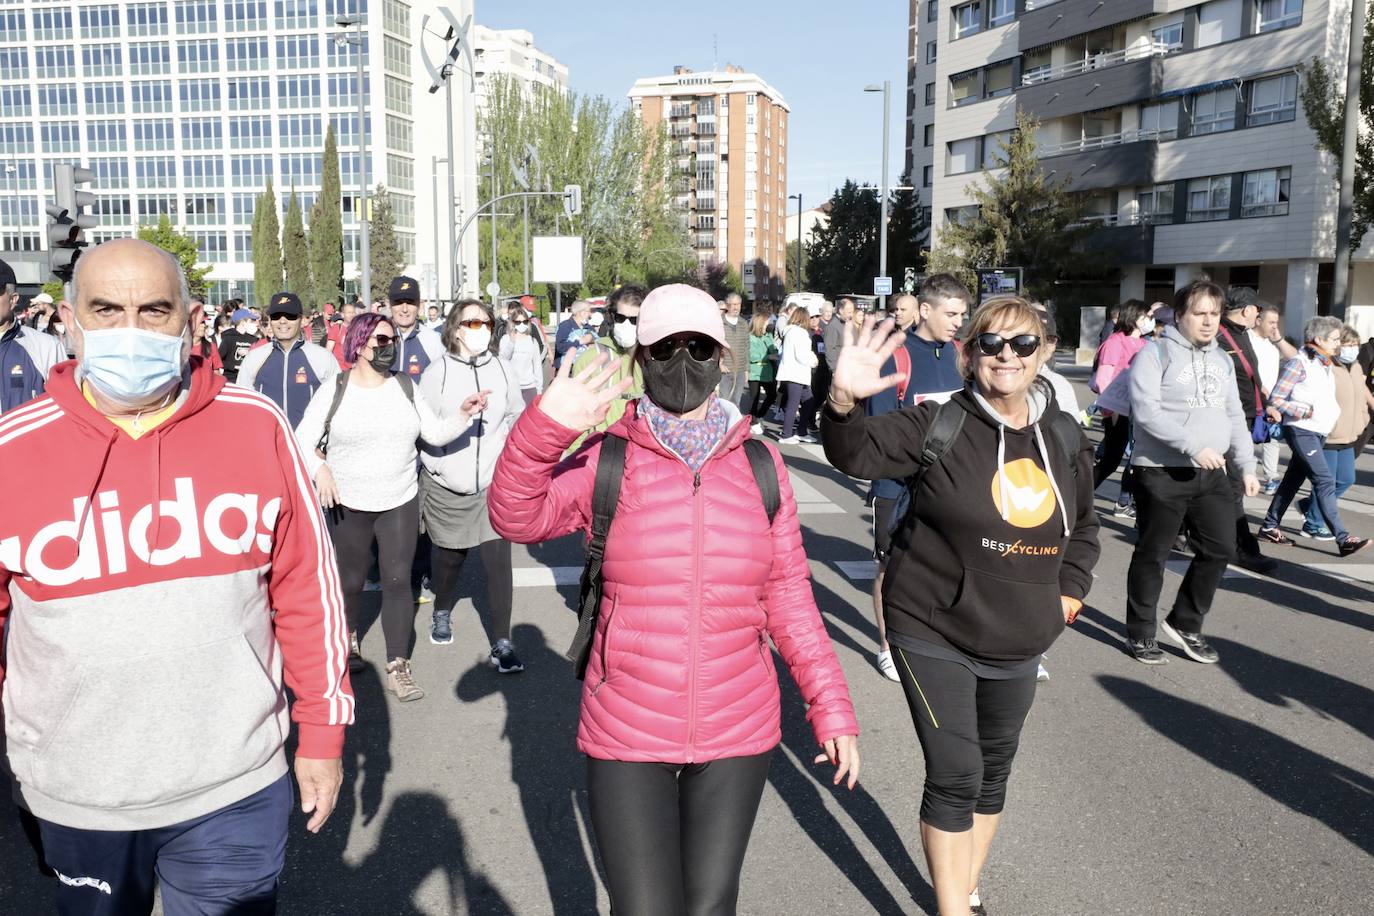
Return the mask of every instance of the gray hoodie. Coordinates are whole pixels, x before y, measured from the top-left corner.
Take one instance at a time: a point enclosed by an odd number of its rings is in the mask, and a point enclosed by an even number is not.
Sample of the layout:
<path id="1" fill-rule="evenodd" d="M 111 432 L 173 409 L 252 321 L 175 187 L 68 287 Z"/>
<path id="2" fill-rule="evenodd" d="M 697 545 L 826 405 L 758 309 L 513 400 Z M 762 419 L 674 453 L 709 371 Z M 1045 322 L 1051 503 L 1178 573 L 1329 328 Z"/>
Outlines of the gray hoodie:
<path id="1" fill-rule="evenodd" d="M 1165 327 L 1160 341 L 1142 348 L 1131 364 L 1130 393 L 1134 440 L 1131 465 L 1145 467 L 1196 467 L 1195 456 L 1208 447 L 1222 454 L 1247 473 L 1254 473 L 1255 461 L 1252 440 L 1238 396 L 1232 359 L 1213 342 L 1195 348 L 1174 326 Z"/>

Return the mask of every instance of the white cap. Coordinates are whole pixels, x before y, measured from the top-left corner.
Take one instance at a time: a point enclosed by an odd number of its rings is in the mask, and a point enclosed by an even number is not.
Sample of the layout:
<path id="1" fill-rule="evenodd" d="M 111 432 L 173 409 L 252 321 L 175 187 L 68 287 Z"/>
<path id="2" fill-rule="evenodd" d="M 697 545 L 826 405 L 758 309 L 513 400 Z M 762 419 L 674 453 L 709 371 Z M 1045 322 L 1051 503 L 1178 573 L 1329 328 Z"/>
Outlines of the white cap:
<path id="1" fill-rule="evenodd" d="M 41 292 L 31 299 L 31 303 L 36 304 L 45 304 L 50 305 L 54 303 L 54 301 L 52 297 L 46 293 Z"/>

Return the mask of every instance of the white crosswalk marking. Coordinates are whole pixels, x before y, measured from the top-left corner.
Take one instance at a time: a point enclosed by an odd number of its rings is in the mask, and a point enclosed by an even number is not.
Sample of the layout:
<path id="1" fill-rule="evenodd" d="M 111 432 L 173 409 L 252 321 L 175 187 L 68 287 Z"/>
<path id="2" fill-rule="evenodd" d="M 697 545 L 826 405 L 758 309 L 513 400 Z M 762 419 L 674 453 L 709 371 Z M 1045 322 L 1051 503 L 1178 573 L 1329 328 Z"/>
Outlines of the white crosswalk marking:
<path id="1" fill-rule="evenodd" d="M 1176 559 L 1166 560 L 1166 567 L 1169 572 L 1182 576 L 1186 573 L 1191 562 L 1191 558 L 1185 559 Z M 1223 575 L 1223 578 L 1244 578 L 1250 575 L 1244 571 L 1228 565 Z"/>
<path id="2" fill-rule="evenodd" d="M 574 585 L 579 583 L 582 570 L 581 566 L 561 566 L 557 567 L 532 567 L 514 568 L 513 573 L 513 587 L 552 587 L 562 585 Z"/>
<path id="3" fill-rule="evenodd" d="M 1303 568 L 1327 574 L 1338 579 L 1344 580 L 1360 586 L 1368 587 L 1374 580 L 1374 564 L 1309 564 Z"/>

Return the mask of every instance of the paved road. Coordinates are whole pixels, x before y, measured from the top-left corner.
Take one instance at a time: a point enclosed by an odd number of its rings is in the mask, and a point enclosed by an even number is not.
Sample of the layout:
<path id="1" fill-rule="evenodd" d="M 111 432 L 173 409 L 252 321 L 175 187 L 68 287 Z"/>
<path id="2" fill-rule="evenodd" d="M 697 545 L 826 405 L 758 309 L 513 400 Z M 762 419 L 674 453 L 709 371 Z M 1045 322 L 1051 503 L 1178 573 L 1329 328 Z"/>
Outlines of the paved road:
<path id="1" fill-rule="evenodd" d="M 1234 571 L 1223 584 L 1208 630 L 1223 659 L 1218 667 L 1199 666 L 1174 653 L 1168 666 L 1145 669 L 1122 652 L 1124 583 L 1133 532 L 1110 516 L 1107 496 L 1098 581 L 1080 621 L 1050 652 L 1051 681 L 1040 688 L 1011 783 L 1008 813 L 984 880 L 984 901 L 996 916 L 1067 914 L 1368 914 L 1374 882 L 1374 673 L 1370 582 L 1374 556 L 1338 561 L 1330 544 L 1270 550 L 1284 562 L 1272 580 Z M 375 670 L 355 679 L 359 725 L 349 735 L 344 802 L 323 835 L 311 838 L 296 818 L 283 885 L 284 914 L 587 914 L 609 910 L 590 841 L 581 761 L 573 748 L 578 687 L 561 655 L 574 630 L 569 606 L 581 551 L 574 540 L 517 550 L 516 642 L 530 669 L 522 676 L 499 678 L 480 662 L 485 643 L 470 601 L 460 605 L 453 646 L 417 645 L 414 668 L 429 696 L 404 707 L 382 693 Z M 849 679 L 863 728 L 864 784 L 853 793 L 833 790 L 810 762 L 813 748 L 799 699 L 784 674 L 785 736 L 774 763 L 744 875 L 741 913 L 919 913 L 933 906 L 916 832 L 923 764 L 900 689 L 875 673 L 868 597 L 870 528 L 861 486 L 828 469 L 816 446 L 785 449 L 798 493 L 817 596 Z M 0 815 L 0 913 L 48 913 L 47 892 L 12 814 Z M 1374 458 L 1364 459 L 1347 519 L 1355 533 L 1374 536 Z M 365 653 L 381 665 L 380 631 L 366 637 Z M 480 597 L 480 571 L 468 577 Z"/>

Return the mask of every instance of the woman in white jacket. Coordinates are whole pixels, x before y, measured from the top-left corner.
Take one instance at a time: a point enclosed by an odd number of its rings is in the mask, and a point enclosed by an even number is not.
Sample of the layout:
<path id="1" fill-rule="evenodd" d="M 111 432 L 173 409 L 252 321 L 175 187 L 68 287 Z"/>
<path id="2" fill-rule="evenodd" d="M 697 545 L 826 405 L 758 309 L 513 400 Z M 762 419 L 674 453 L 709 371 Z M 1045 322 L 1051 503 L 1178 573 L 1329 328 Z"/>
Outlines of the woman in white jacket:
<path id="1" fill-rule="evenodd" d="M 784 409 L 781 444 L 795 444 L 801 442 L 814 443 L 818 441 L 804 425 L 815 416 L 814 399 L 810 385 L 813 369 L 818 365 L 818 358 L 813 348 L 807 308 L 796 307 L 790 314 L 782 337 L 781 354 L 777 377 L 782 390 Z M 799 413 L 802 425 L 797 425 Z"/>
<path id="2" fill-rule="evenodd" d="M 510 543 L 496 535 L 488 518 L 487 495 L 496 462 L 510 429 L 526 404 L 512 366 L 493 352 L 494 311 L 479 300 L 460 300 L 449 313 L 442 331 L 446 355 L 430 364 L 421 377 L 418 392 L 441 417 L 458 410 L 466 399 L 479 392 L 488 392 L 485 407 L 465 433 L 443 447 L 425 447 L 421 453 L 420 496 L 421 520 L 431 542 L 431 582 L 435 593 L 430 642 L 441 645 L 452 643 L 451 615 L 458 598 L 458 581 L 469 551 L 476 546 L 486 575 L 491 618 L 489 663 L 501 674 L 523 671 L 510 639 L 513 580 Z"/>

